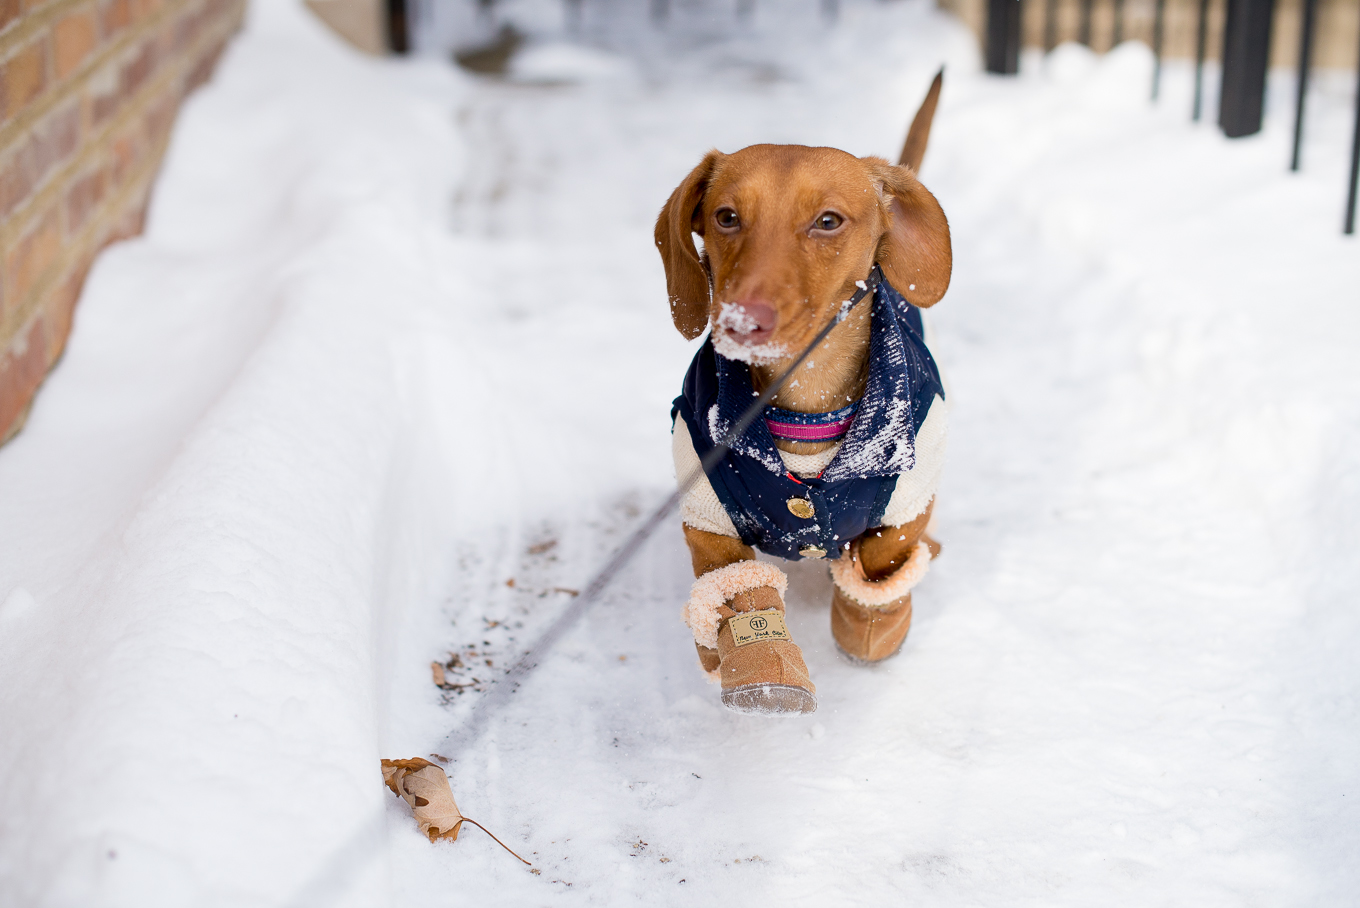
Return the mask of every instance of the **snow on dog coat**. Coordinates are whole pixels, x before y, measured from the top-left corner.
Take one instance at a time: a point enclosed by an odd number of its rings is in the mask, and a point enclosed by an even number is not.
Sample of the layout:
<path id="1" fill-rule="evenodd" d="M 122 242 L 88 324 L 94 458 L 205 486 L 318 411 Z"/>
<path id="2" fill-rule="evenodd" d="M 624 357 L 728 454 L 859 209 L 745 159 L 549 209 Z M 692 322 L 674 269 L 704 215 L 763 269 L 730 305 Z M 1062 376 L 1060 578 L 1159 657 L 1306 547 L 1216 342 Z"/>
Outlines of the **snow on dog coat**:
<path id="1" fill-rule="evenodd" d="M 795 560 L 833 554 L 868 529 L 882 525 L 901 476 L 916 465 L 918 436 L 938 395 L 942 402 L 945 393 L 937 367 L 924 341 L 921 314 L 884 280 L 873 297 L 868 377 L 865 391 L 842 444 L 820 474 L 799 479 L 788 468 L 764 419 L 756 419 L 711 472 L 708 483 L 741 540 L 769 554 Z M 686 376 L 682 395 L 673 402 L 672 417 L 683 421 L 697 459 L 705 456 L 726 434 L 755 395 L 747 366 L 715 354 L 710 338 L 698 351 Z"/>

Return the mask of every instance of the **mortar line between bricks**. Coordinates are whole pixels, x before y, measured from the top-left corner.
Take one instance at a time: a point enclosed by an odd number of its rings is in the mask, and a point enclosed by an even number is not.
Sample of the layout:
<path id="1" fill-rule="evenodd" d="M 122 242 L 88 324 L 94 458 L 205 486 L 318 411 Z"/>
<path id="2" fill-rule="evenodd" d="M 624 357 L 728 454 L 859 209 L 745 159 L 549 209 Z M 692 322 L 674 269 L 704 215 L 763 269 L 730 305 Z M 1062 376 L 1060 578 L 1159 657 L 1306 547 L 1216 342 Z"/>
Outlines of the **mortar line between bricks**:
<path id="1" fill-rule="evenodd" d="M 158 29 L 168 19 L 194 4 L 195 0 L 168 0 L 167 5 L 143 22 L 126 29 L 125 33 L 110 40 L 107 45 L 93 52 L 89 60 L 71 74 L 53 83 L 29 105 L 0 127 L 0 148 L 9 149 L 18 137 L 32 128 L 38 120 L 60 105 L 86 85 L 90 76 L 97 70 Z M 61 4 L 63 14 L 86 0 L 62 0 Z M 51 28 L 61 16 L 53 15 L 52 20 L 41 27 Z M 0 59 L 5 57 L 4 41 L 0 38 Z M 211 0 L 199 0 L 198 6 L 204 6 Z"/>
<path id="2" fill-rule="evenodd" d="M 202 60 L 204 54 L 215 42 L 228 40 L 239 24 L 235 16 L 217 31 L 211 31 L 200 38 L 178 63 L 172 65 L 142 88 L 125 107 L 106 124 L 96 138 L 87 143 L 85 150 L 50 178 L 47 185 L 16 210 L 0 229 L 0 249 L 9 249 L 11 243 L 23 237 L 19 224 L 26 228 L 36 221 L 31 212 L 44 210 L 47 205 L 59 206 L 61 194 L 68 189 L 71 177 L 92 160 L 108 152 L 111 136 L 130 121 L 146 113 L 163 90 L 176 80 L 181 79 Z M 153 151 L 124 187 L 114 193 L 93 213 L 75 239 L 63 243 L 63 252 L 16 305 L 5 307 L 7 311 L 0 314 L 0 351 L 6 350 L 39 311 L 45 298 L 83 255 L 94 253 L 85 247 L 94 245 L 92 237 L 106 222 L 110 212 L 116 213 L 132 192 L 144 183 L 148 170 L 154 179 L 173 131 L 173 119 L 170 132 L 157 141 Z"/>

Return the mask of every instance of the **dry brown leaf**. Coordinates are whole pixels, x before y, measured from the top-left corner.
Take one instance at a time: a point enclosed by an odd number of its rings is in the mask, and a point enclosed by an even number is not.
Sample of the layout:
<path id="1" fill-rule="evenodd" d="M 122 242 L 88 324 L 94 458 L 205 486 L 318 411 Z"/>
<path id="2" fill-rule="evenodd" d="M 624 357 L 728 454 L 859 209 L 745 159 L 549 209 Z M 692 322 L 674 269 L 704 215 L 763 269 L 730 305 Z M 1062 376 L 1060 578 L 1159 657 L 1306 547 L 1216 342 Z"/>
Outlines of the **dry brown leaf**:
<path id="1" fill-rule="evenodd" d="M 399 760 L 381 760 L 383 777 L 389 789 L 408 803 L 422 833 L 426 834 L 431 842 L 444 838 L 456 841 L 462 822 L 471 823 L 486 833 L 503 848 L 525 864 L 530 864 L 475 821 L 462 816 L 454 800 L 447 775 L 441 767 L 422 758 Z"/>
<path id="2" fill-rule="evenodd" d="M 444 666 L 440 663 L 436 661 L 431 663 L 431 667 L 433 682 L 436 686 L 443 688 L 447 683 Z"/>
<path id="3" fill-rule="evenodd" d="M 382 760 L 383 777 L 388 787 L 411 807 L 421 832 L 427 835 L 431 842 L 441 838 L 456 840 L 463 818 L 453 797 L 446 773 L 437 765 L 420 757 L 406 760 Z"/>

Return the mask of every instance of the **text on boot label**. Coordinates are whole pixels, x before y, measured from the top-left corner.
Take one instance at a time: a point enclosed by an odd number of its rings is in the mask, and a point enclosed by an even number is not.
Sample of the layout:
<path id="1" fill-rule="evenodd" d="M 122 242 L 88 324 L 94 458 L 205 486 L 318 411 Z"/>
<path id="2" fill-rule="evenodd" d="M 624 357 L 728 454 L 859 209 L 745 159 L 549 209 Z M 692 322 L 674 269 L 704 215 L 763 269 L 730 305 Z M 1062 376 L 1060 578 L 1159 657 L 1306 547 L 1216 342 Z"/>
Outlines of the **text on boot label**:
<path id="1" fill-rule="evenodd" d="M 729 626 L 732 632 L 735 645 L 739 647 L 765 640 L 791 640 L 781 613 L 777 610 L 771 609 L 740 614 L 730 619 Z"/>

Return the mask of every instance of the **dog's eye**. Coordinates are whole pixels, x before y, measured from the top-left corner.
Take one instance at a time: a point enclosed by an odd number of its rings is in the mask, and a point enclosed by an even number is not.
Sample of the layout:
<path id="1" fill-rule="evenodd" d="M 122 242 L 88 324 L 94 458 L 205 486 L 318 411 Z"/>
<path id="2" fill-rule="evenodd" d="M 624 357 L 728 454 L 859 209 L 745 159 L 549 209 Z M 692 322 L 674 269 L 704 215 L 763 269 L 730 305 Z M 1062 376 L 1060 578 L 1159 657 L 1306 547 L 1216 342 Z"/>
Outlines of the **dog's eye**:
<path id="1" fill-rule="evenodd" d="M 737 228 L 740 224 L 740 220 L 735 210 L 728 208 L 721 208 L 715 214 L 715 219 L 719 227 L 726 229 L 732 229 Z"/>
<path id="2" fill-rule="evenodd" d="M 843 222 L 843 218 L 839 215 L 830 211 L 826 211 L 819 215 L 814 222 L 814 228 L 822 230 L 831 231 L 837 229 Z"/>

